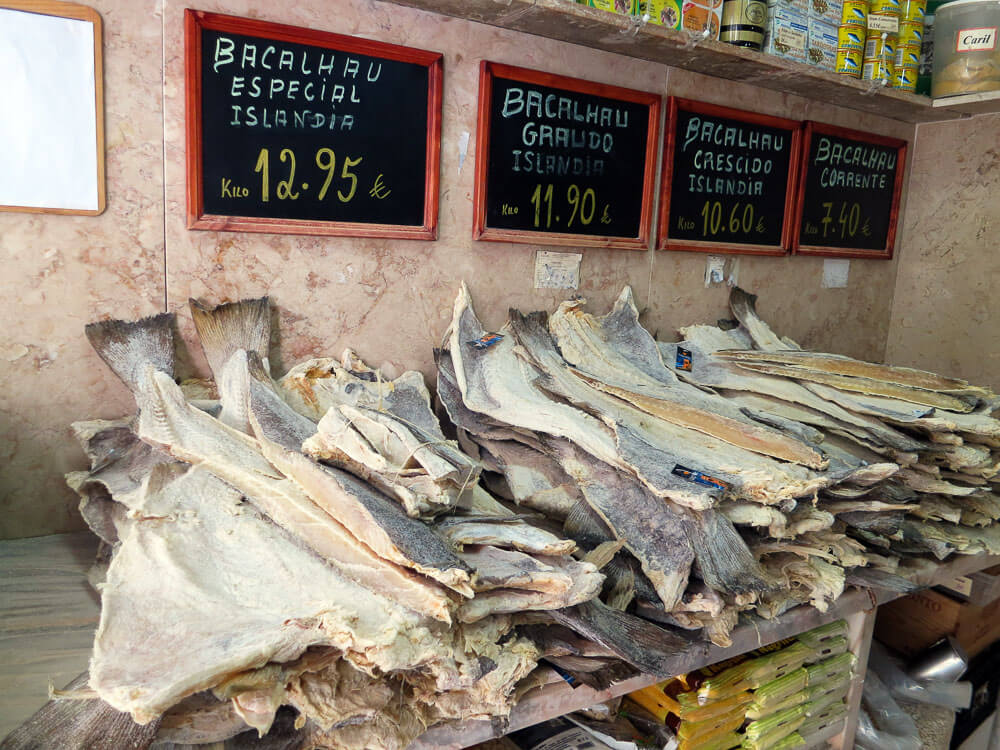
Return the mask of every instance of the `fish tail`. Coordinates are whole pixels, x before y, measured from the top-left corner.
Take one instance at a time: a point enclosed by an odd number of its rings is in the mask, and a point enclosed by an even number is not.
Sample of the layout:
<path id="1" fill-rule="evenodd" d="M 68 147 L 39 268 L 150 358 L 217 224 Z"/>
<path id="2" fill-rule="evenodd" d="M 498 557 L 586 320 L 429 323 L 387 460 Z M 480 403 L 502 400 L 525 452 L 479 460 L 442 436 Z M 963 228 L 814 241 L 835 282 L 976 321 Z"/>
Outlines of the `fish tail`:
<path id="1" fill-rule="evenodd" d="M 765 591 L 770 588 L 764 573 L 756 559 L 729 519 L 714 510 L 690 511 L 693 546 L 704 582 L 713 589 L 734 595 Z"/>
<path id="2" fill-rule="evenodd" d="M 91 323 L 85 326 L 86 336 L 97 353 L 109 367 L 134 393 L 138 392 L 147 364 L 173 377 L 175 364 L 174 339 L 174 327 L 175 317 L 173 313 L 162 313 L 132 322 L 114 319 Z"/>
<path id="3" fill-rule="evenodd" d="M 270 318 L 269 297 L 240 300 L 236 302 L 210 306 L 189 298 L 190 311 L 211 371 L 218 377 L 222 367 L 237 350 L 243 349 L 249 352 L 256 352 L 263 361 L 268 357 L 270 334 Z"/>

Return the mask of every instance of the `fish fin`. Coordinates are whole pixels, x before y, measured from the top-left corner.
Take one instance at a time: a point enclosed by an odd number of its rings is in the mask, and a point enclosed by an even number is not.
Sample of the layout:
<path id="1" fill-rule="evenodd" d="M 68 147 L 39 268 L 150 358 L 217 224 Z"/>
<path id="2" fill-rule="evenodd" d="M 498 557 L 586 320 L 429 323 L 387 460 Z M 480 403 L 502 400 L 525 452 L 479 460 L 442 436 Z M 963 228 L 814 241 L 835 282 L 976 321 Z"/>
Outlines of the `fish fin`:
<path id="1" fill-rule="evenodd" d="M 114 319 L 90 323 L 85 328 L 86 335 L 92 346 L 105 363 L 133 392 L 137 391 L 147 363 L 173 377 L 175 360 L 173 327 L 175 319 L 174 313 L 162 313 L 130 322 Z"/>
<path id="2" fill-rule="evenodd" d="M 583 547 L 595 548 L 604 543 L 615 540 L 615 536 L 608 526 L 592 509 L 585 501 L 580 500 L 572 507 L 563 524 L 563 533 Z"/>
<path id="3" fill-rule="evenodd" d="M 758 298 L 757 295 L 748 292 L 738 286 L 734 286 L 730 293 L 729 304 L 737 319 L 741 322 L 746 312 L 756 315 L 755 305 Z"/>
<path id="4" fill-rule="evenodd" d="M 192 298 L 189 302 L 192 317 L 211 371 L 218 377 L 222 367 L 237 350 L 244 349 L 250 352 L 257 352 L 262 360 L 267 360 L 270 336 L 270 318 L 269 297 L 241 300 L 237 302 L 208 306 Z"/>
<path id="5" fill-rule="evenodd" d="M 711 588 L 724 593 L 734 594 L 759 593 L 769 589 L 764 572 L 753 554 L 730 520 L 716 510 L 689 511 L 691 539 L 703 581 Z"/>

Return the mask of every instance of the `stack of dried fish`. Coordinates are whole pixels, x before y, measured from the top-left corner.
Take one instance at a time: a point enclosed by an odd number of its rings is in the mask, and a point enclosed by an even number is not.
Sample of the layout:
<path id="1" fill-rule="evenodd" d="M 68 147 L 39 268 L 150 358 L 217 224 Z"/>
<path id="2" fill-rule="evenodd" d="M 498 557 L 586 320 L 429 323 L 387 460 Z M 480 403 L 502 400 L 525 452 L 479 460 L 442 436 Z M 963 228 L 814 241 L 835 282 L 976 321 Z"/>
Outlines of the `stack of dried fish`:
<path id="1" fill-rule="evenodd" d="M 68 478 L 80 495 L 83 516 L 111 550 L 86 694 L 146 725 L 159 721 L 158 742 L 199 743 L 220 741 L 251 728 L 267 733 L 283 705 L 294 708 L 301 747 L 404 748 L 430 724 L 449 719 L 506 717 L 520 683 L 552 649 L 516 631 L 512 613 L 561 610 L 560 622 L 606 644 L 595 649 L 612 658 L 632 656 L 639 669 L 654 669 L 672 642 L 662 630 L 636 619 L 645 635 L 634 641 L 599 604 L 576 609 L 599 594 L 604 578 L 593 563 L 573 558 L 574 541 L 532 524 L 493 498 L 479 483 L 480 465 L 445 437 L 431 409 L 429 394 L 418 372 L 387 381 L 348 350 L 340 361 L 311 359 L 274 383 L 268 369 L 269 311 L 266 298 L 208 308 L 192 301 L 192 314 L 215 381 L 174 382 L 173 316 L 163 315 L 131 323 L 108 321 L 88 326 L 87 334 L 99 354 L 132 391 L 139 411 L 136 417 L 74 425 L 93 467 Z M 556 622 L 540 612 L 537 623 Z"/>
<path id="2" fill-rule="evenodd" d="M 900 556 L 927 554 L 942 560 L 952 553 L 1000 553 L 1000 497 L 997 493 L 1000 464 L 1000 421 L 993 416 L 1000 404 L 994 393 L 960 380 L 913 369 L 872 364 L 837 355 L 807 352 L 788 339 L 777 336 L 755 311 L 755 297 L 737 288 L 729 300 L 736 320 L 723 327 L 696 325 L 681 329 L 683 342 L 659 345 L 665 361 L 684 363 L 676 372 L 685 382 L 716 392 L 745 413 L 798 436 L 825 454 L 833 472 L 853 471 L 853 477 L 819 490 L 817 502 L 788 511 L 727 504 L 720 509 L 735 522 L 763 528 L 769 536 L 752 547 L 769 571 L 793 584 L 804 574 L 802 589 L 810 588 L 806 566 L 815 569 L 815 593 L 823 594 L 823 583 L 832 595 L 842 588 L 829 564 L 845 565 L 853 555 L 859 564 L 869 563 L 874 570 L 895 571 Z M 773 593 L 766 597 L 775 613 L 802 599 Z M 876 582 L 879 574 L 868 571 L 854 573 L 857 581 Z"/>
<path id="3" fill-rule="evenodd" d="M 660 344 L 640 324 L 631 292 L 625 289 L 607 316 L 590 316 L 579 300 L 564 303 L 552 314 L 511 312 L 499 334 L 487 332 L 477 318 L 464 286 L 456 301 L 446 348 L 438 354 L 438 395 L 459 432 L 459 442 L 483 461 L 485 482 L 501 496 L 563 523 L 563 531 L 587 551 L 615 541 L 623 547 L 602 564 L 606 579 L 602 600 L 615 609 L 635 604 L 641 615 L 686 628 L 702 628 L 714 642 L 725 645 L 741 610 L 770 617 L 806 601 L 824 610 L 850 579 L 871 584 L 906 586 L 892 574 L 900 554 L 929 550 L 941 558 L 951 552 L 1000 551 L 999 505 L 988 484 L 998 470 L 1000 423 L 989 415 L 997 403 L 989 391 L 927 373 L 871 365 L 840 357 L 808 354 L 773 333 L 755 313 L 752 298 L 737 288 L 731 302 L 738 321 L 727 328 L 691 326 L 680 344 Z"/>
<path id="4" fill-rule="evenodd" d="M 512 311 L 499 334 L 484 330 L 463 285 L 438 361 L 437 396 L 450 424 L 439 423 L 419 372 L 388 379 L 349 350 L 339 359 L 310 359 L 274 381 L 268 361 L 270 311 L 266 298 L 210 307 L 192 301 L 191 312 L 214 379 L 175 383 L 173 316 L 91 324 L 86 331 L 96 350 L 136 396 L 136 416 L 74 425 L 92 468 L 69 476 L 88 524 L 106 542 L 102 605 L 87 687 L 74 689 L 77 710 L 47 708 L 10 747 L 25 747 L 41 732 L 49 745 L 78 746 L 74 731 L 114 723 L 115 736 L 130 732 L 121 711 L 136 721 L 131 746 L 214 743 L 253 729 L 280 739 L 280 748 L 404 748 L 429 725 L 452 719 L 485 718 L 503 722 L 519 694 L 554 677 L 599 688 L 639 671 L 660 674 L 669 655 L 689 641 L 648 620 L 694 630 L 725 646 L 741 612 L 773 616 L 803 601 L 824 609 L 850 583 L 904 586 L 893 572 L 904 555 L 1000 552 L 999 427 L 994 394 L 961 381 L 804 351 L 776 334 L 756 315 L 752 297 L 735 289 L 731 301 L 737 321 L 726 327 L 690 326 L 680 344 L 659 344 L 643 327 L 628 288 L 603 318 L 586 313 L 580 300 L 563 303 L 552 315 Z"/>

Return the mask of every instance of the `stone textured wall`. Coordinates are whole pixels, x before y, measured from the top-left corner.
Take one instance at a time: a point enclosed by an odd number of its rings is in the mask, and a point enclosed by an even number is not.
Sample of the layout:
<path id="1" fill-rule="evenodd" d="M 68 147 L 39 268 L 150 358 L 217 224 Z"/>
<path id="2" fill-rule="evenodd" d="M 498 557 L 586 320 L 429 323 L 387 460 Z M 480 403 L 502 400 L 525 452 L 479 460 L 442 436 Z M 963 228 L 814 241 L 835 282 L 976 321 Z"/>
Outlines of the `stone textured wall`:
<path id="1" fill-rule="evenodd" d="M 0 213 L 0 253 L 7 270 L 0 277 L 0 308 L 9 324 L 0 331 L 0 538 L 37 535 L 80 527 L 73 496 L 62 486 L 62 473 L 85 466 L 68 426 L 75 419 L 118 416 L 132 409 L 131 397 L 86 344 L 82 325 L 101 316 L 133 317 L 165 309 L 177 311 L 189 348 L 181 357 L 187 371 L 205 372 L 201 354 L 193 340 L 185 303 L 190 295 L 214 302 L 268 293 L 278 310 L 280 354 L 271 358 L 277 373 L 311 354 L 336 354 L 349 345 L 372 363 L 432 371 L 431 348 L 439 343 L 459 283 L 465 279 L 486 325 L 499 328 L 509 307 L 552 309 L 564 294 L 531 288 L 535 246 L 476 242 L 471 239 L 475 120 L 479 61 L 487 59 L 666 94 L 672 94 L 799 119 L 814 119 L 912 140 L 913 126 L 577 46 L 420 12 L 375 0 L 307 0 L 285 5 L 256 0 L 214 0 L 197 4 L 202 9 L 333 31 L 439 51 L 445 55 L 439 240 L 427 242 L 190 231 L 185 228 L 183 2 L 175 1 L 96 0 L 104 19 L 108 148 L 108 211 L 99 218 Z M 886 347 L 898 258 L 906 259 L 915 234 L 906 230 L 895 261 L 853 261 L 848 289 L 820 289 L 823 259 L 741 257 L 738 281 L 761 296 L 759 310 L 780 332 L 814 348 L 881 360 Z M 725 288 L 704 289 L 705 256 L 695 253 L 632 252 L 584 249 L 581 292 L 601 312 L 627 283 L 633 287 L 646 324 L 665 339 L 690 322 L 711 322 L 727 315 Z M 916 159 L 918 184 L 929 184 L 936 178 L 930 161 Z M 465 132 L 472 136 L 464 164 L 458 146 Z M 958 212 L 950 221 L 966 223 Z"/>
<path id="2" fill-rule="evenodd" d="M 1000 176 L 1000 115 L 985 115 L 958 122 L 921 125 L 918 129 L 902 239 L 906 254 L 898 272 L 886 356 L 890 363 L 930 369 L 1000 390 Z"/>

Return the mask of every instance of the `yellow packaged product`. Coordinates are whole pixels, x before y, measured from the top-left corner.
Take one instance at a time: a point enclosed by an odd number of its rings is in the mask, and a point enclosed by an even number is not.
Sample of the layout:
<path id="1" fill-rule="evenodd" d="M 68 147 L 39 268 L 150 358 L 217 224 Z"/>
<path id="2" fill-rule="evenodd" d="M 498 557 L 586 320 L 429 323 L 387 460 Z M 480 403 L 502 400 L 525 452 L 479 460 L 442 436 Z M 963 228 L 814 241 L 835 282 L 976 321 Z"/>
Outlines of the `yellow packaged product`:
<path id="1" fill-rule="evenodd" d="M 664 693 L 663 687 L 668 683 L 665 682 L 646 687 L 628 694 L 631 699 L 641 706 L 660 721 L 664 723 L 668 714 L 680 715 L 681 708 L 677 701 Z"/>
<path id="2" fill-rule="evenodd" d="M 922 21 L 902 21 L 899 27 L 898 42 L 900 46 L 916 46 L 919 50 L 923 41 L 923 28 L 924 26 Z"/>
<path id="3" fill-rule="evenodd" d="M 841 21 L 841 25 L 852 25 L 867 28 L 868 3 L 867 0 L 844 0 Z"/>
<path id="4" fill-rule="evenodd" d="M 718 735 L 714 735 L 710 738 L 706 740 L 700 740 L 690 741 L 680 740 L 678 746 L 678 750 L 730 750 L 740 747 L 743 739 L 742 735 L 734 731 L 730 731 Z"/>
<path id="5" fill-rule="evenodd" d="M 865 62 L 886 59 L 894 62 L 896 42 L 894 38 L 887 34 L 883 33 L 881 34 L 869 34 L 866 39 L 864 54 L 864 58 Z"/>
<path id="6" fill-rule="evenodd" d="M 886 15 L 893 15 L 899 17 L 902 15 L 901 0 L 871 0 L 868 9 L 869 14 Z"/>
<path id="7" fill-rule="evenodd" d="M 694 722 L 705 721 L 720 716 L 728 718 L 736 712 L 744 713 L 746 707 L 753 699 L 753 695 L 748 691 L 744 691 L 720 700 L 701 705 L 689 706 L 679 706 L 677 714 L 683 722 Z"/>
<path id="8" fill-rule="evenodd" d="M 866 37 L 865 31 L 862 27 L 854 25 L 841 25 L 838 30 L 838 50 L 849 50 L 856 51 L 863 54 Z"/>
<path id="9" fill-rule="evenodd" d="M 638 9 L 636 0 L 582 0 L 581 4 L 609 12 L 625 15 L 635 15 Z"/>
<path id="10" fill-rule="evenodd" d="M 676 0 L 638 0 L 638 12 L 650 23 L 663 26 L 670 29 L 680 29 L 682 21 L 681 3 Z"/>
<path id="11" fill-rule="evenodd" d="M 697 742 L 706 742 L 716 736 L 739 729 L 745 721 L 745 717 L 741 711 L 729 718 L 717 719 L 712 719 L 701 722 L 681 722 L 677 731 L 678 738 L 692 743 Z"/>
<path id="12" fill-rule="evenodd" d="M 721 4 L 718 5 L 718 9 L 709 8 L 699 2 L 688 1 L 683 3 L 682 12 L 682 28 L 693 33 L 701 35 L 709 39 L 718 40 L 721 21 Z"/>
<path id="13" fill-rule="evenodd" d="M 925 18 L 926 12 L 927 0 L 901 0 L 901 16 L 904 21 L 910 21 L 923 23 Z"/>
<path id="14" fill-rule="evenodd" d="M 863 52 L 860 50 L 851 50 L 839 49 L 837 55 L 836 68 L 836 72 L 843 75 L 847 75 L 856 78 L 860 78 L 862 71 Z"/>
<path id="15" fill-rule="evenodd" d="M 913 92 L 915 91 L 916 87 L 918 72 L 918 68 L 902 68 L 904 69 L 894 71 L 891 86 L 896 89 Z"/>

